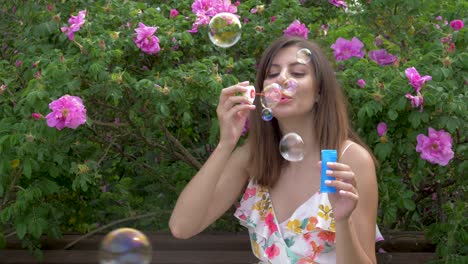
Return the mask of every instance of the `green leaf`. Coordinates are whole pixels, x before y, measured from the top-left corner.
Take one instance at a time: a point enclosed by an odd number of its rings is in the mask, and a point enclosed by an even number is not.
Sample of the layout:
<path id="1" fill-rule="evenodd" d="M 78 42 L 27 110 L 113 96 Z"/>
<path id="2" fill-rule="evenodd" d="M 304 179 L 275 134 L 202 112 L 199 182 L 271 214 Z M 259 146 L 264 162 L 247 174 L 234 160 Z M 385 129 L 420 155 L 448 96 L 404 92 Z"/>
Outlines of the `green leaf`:
<path id="1" fill-rule="evenodd" d="M 184 112 L 183 115 L 183 121 L 182 121 L 184 125 L 189 125 L 191 123 L 192 119 L 190 113 L 186 112 Z"/>
<path id="2" fill-rule="evenodd" d="M 446 126 L 449 132 L 451 133 L 455 133 L 456 129 L 457 131 L 458 125 L 458 120 L 454 118 L 450 117 L 449 117 L 447 121 Z"/>
<path id="3" fill-rule="evenodd" d="M 397 209 L 396 205 L 389 205 L 384 211 L 383 209 L 384 215 L 384 224 L 388 225 L 389 224 L 394 223 L 396 218 L 397 213 Z"/>
<path id="4" fill-rule="evenodd" d="M 161 113 L 164 117 L 169 117 L 169 109 L 167 105 L 162 103 L 159 105 L 159 109 Z"/>
<path id="5" fill-rule="evenodd" d="M 409 114 L 408 119 L 411 124 L 413 128 L 418 128 L 421 122 L 421 113 L 419 112 L 413 111 Z"/>
<path id="6" fill-rule="evenodd" d="M 39 238 L 43 232 L 44 229 L 47 228 L 48 223 L 47 220 L 42 217 L 34 212 L 35 213 L 30 214 L 31 216 L 31 218 L 29 220 L 28 230 L 34 238 Z"/>
<path id="7" fill-rule="evenodd" d="M 31 178 L 31 174 L 32 170 L 31 165 L 31 161 L 27 158 L 23 160 L 23 172 L 24 174 L 28 179 Z"/>
<path id="8" fill-rule="evenodd" d="M 408 210 L 410 211 L 414 211 L 416 207 L 416 206 L 413 200 L 409 199 L 404 199 L 403 202 L 404 207 Z"/>
<path id="9" fill-rule="evenodd" d="M 83 190 L 85 193 L 88 189 L 88 184 L 89 186 L 92 182 L 90 175 L 86 174 L 77 174 L 72 184 L 72 188 L 75 192 L 76 191 L 79 189 Z"/>
<path id="10" fill-rule="evenodd" d="M 391 118 L 389 119 L 393 121 L 397 119 L 398 115 L 398 113 L 394 110 L 389 110 L 388 115 L 389 118 Z"/>
<path id="11" fill-rule="evenodd" d="M 26 234 L 27 230 L 27 225 L 22 220 L 21 222 L 17 222 L 16 225 L 16 231 L 18 238 L 23 239 Z"/>
<path id="12" fill-rule="evenodd" d="M 380 161 L 382 161 L 389 157 L 391 153 L 393 148 L 393 144 L 389 142 L 385 143 L 378 143 L 375 147 L 374 151 Z"/>

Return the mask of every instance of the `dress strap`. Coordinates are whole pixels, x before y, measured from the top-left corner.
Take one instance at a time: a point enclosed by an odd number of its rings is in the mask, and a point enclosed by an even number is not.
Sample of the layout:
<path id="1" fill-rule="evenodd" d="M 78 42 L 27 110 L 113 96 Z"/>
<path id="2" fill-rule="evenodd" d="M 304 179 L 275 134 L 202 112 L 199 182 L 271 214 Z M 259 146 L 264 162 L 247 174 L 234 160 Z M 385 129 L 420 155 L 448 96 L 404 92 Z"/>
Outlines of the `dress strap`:
<path id="1" fill-rule="evenodd" d="M 356 143 L 352 142 L 346 146 L 343 150 L 340 156 L 342 157 L 348 149 L 348 148 L 354 144 Z"/>

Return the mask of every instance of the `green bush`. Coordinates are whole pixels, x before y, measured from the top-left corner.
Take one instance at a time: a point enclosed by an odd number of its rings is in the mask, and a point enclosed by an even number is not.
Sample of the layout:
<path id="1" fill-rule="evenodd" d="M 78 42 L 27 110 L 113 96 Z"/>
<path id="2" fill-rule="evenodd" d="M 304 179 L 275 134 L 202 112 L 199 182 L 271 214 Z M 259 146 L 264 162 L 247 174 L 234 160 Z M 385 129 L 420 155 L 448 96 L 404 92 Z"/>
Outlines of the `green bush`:
<path id="1" fill-rule="evenodd" d="M 355 36 L 364 43 L 365 57 L 335 62 L 338 77 L 349 99 L 349 107 L 354 127 L 372 149 L 380 162 L 378 169 L 379 191 L 379 226 L 384 230 L 422 230 L 438 245 L 438 254 L 448 259 L 467 254 L 466 185 L 467 117 L 467 29 L 455 31 L 443 20 L 466 19 L 466 5 L 461 2 L 392 0 L 357 1 L 346 10 L 333 6 L 327 1 L 243 1 L 237 7 L 242 25 L 242 38 L 235 46 L 225 49 L 213 45 L 209 40 L 206 27 L 200 26 L 197 33 L 188 33 L 196 19 L 191 9 L 192 1 L 124 1 L 8 1 L 1 2 L 0 97 L 0 246 L 10 236 L 17 235 L 26 247 L 40 254 L 40 235 L 58 236 L 67 231 L 89 232 L 118 219 L 135 219 L 149 212 L 156 213 L 133 224 L 141 229 L 167 230 L 168 216 L 180 191 L 209 155 L 217 143 L 218 131 L 215 109 L 221 88 L 246 80 L 254 82 L 256 61 L 267 44 L 280 35 L 296 18 L 309 29 L 309 38 L 317 41 L 334 61 L 332 46 L 340 36 L 349 40 Z M 31 117 L 34 112 L 45 116 L 50 112 L 48 104 L 66 94 L 80 96 L 87 110 L 87 122 L 76 129 L 59 130 L 49 127 L 44 119 Z M 447 166 L 434 165 L 422 159 L 416 149 L 418 134 L 428 135 L 428 127 L 448 132 L 453 140 L 454 157 Z M 161 50 L 155 54 L 144 54 L 133 42 L 139 22 L 156 28 Z M 413 108 L 405 95 L 414 92 L 404 72 L 414 66 L 421 75 L 433 76 L 421 90 L 424 100 L 424 111 Z M 77 15 L 80 10 L 87 10 L 85 22 L 71 42 L 62 30 L 71 15 Z M 399 59 L 391 65 L 381 66 L 367 57 L 369 50 L 385 49 Z M 210 228 L 234 231 L 240 229 L 233 218 L 228 214 Z M 377 134 L 376 127 L 379 122 L 386 122 L 388 129 L 384 137 Z M 170 9 L 176 9 L 181 13 L 171 19 Z M 358 79 L 367 81 L 363 89 L 357 85 Z M 378 47 L 374 40 L 378 36 L 383 43 Z M 448 43 L 441 42 L 441 38 L 449 39 Z"/>

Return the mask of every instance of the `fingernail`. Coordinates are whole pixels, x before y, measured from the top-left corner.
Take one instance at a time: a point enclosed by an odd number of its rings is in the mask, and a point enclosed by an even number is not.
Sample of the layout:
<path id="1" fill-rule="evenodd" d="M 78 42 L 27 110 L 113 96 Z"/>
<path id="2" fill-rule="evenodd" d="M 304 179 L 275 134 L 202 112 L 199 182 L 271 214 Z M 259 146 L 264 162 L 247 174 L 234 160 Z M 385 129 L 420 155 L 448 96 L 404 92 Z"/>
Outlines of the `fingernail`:
<path id="1" fill-rule="evenodd" d="M 329 175 L 333 173 L 333 171 L 331 170 L 326 170 L 326 174 Z"/>
<path id="2" fill-rule="evenodd" d="M 327 165 L 333 165 L 335 163 L 333 162 L 327 162 Z"/>
<path id="3" fill-rule="evenodd" d="M 327 185 L 331 183 L 331 181 L 329 180 L 325 180 L 325 184 L 327 184 Z"/>

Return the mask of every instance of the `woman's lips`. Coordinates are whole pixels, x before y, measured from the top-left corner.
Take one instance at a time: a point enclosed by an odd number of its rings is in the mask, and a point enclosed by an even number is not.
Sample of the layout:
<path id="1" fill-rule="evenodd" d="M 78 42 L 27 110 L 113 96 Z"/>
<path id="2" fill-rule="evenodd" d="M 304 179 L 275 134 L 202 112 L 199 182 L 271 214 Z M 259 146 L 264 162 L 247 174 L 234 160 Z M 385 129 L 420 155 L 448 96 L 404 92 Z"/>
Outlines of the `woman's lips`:
<path id="1" fill-rule="evenodd" d="M 292 98 L 290 97 L 281 97 L 279 104 L 280 103 L 286 103 L 292 101 Z"/>

